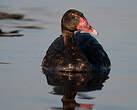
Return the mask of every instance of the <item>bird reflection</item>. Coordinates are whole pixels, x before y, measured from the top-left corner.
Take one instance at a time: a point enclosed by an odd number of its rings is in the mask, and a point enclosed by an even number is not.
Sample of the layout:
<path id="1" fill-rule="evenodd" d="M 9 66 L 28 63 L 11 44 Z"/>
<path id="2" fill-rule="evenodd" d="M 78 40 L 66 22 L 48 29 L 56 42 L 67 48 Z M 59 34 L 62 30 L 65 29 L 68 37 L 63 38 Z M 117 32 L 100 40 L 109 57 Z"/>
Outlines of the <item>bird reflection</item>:
<path id="1" fill-rule="evenodd" d="M 78 91 L 79 92 L 85 92 L 97 90 L 101 90 L 103 86 L 103 83 L 109 78 L 108 75 L 101 74 L 99 73 L 93 74 L 86 72 L 79 72 L 81 73 L 73 72 L 53 72 L 49 71 L 44 68 L 42 68 L 42 70 L 45 75 L 47 79 L 48 84 L 54 86 L 52 91 L 51 94 L 62 95 L 63 95 L 62 99 L 61 100 L 63 104 L 63 109 L 61 107 L 60 110 L 76 110 L 74 109 L 77 108 L 81 108 L 89 110 L 93 110 L 93 104 L 80 104 L 75 101 L 75 97 Z M 82 99 L 92 99 L 95 97 L 89 97 L 85 95 L 79 94 L 79 97 Z M 51 108 L 54 110 L 60 108 Z"/>

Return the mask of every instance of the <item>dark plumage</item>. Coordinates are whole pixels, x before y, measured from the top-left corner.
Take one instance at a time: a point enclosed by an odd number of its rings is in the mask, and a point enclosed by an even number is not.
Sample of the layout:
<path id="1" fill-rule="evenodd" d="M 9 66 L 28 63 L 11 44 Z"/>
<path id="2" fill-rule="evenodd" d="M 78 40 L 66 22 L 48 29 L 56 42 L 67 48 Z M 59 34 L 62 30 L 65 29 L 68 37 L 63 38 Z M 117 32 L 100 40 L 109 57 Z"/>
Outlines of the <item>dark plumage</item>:
<path id="1" fill-rule="evenodd" d="M 111 67 L 110 61 L 107 54 L 106 53 L 103 48 L 95 38 L 89 34 L 90 33 L 95 35 L 99 35 L 98 34 L 94 28 L 89 25 L 86 19 L 82 13 L 76 10 L 70 9 L 72 10 L 68 10 L 64 15 L 61 22 L 62 31 L 62 35 L 60 37 L 56 38 L 54 42 L 52 43 L 47 51 L 46 55 L 43 60 L 42 65 L 43 68 L 48 70 L 51 71 L 73 72 L 83 72 L 87 71 L 92 73 L 93 74 L 108 75 L 108 74 L 110 70 L 110 65 Z M 79 30 L 83 30 L 82 31 L 88 32 L 88 33 L 74 32 Z"/>

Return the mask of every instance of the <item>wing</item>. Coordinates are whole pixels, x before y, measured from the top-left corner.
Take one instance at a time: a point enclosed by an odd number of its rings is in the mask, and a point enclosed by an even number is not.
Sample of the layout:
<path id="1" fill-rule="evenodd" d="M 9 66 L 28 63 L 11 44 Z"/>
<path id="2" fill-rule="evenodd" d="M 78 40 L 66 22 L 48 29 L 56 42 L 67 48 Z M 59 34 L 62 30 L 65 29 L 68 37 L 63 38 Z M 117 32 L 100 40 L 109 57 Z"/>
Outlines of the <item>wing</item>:
<path id="1" fill-rule="evenodd" d="M 59 60 L 64 58 L 62 58 L 64 53 L 63 54 L 64 46 L 64 45 L 62 37 L 59 37 L 55 39 L 48 49 L 46 53 L 46 55 L 43 60 L 42 62 L 42 66 L 49 67 L 55 66 L 54 67 L 58 65 L 60 62 L 61 61 L 63 60 Z"/>
<path id="2" fill-rule="evenodd" d="M 74 37 L 77 44 L 80 49 L 84 54 L 88 60 L 92 65 L 93 67 L 93 71 L 96 73 L 100 73 L 107 74 L 109 73 L 111 64 L 109 58 L 107 54 L 104 50 L 102 46 L 100 44 L 94 37 L 87 33 L 82 33 L 78 32 L 74 35 L 76 36 Z"/>

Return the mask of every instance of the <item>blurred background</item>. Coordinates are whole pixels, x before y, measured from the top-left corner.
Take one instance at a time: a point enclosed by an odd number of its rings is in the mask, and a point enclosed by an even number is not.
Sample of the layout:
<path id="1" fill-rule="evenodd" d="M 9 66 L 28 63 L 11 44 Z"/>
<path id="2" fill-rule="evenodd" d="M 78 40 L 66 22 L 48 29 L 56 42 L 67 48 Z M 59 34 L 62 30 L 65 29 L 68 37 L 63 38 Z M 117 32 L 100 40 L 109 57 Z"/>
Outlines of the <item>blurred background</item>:
<path id="1" fill-rule="evenodd" d="M 137 0 L 95 0 L 57 0 L 59 1 L 51 0 L 0 0 L 0 12 L 11 13 L 15 13 L 24 15 L 24 19 L 0 19 L 0 29 L 5 32 L 11 32 L 9 31 L 19 30 L 19 33 L 12 34 L 0 35 L 0 108 L 3 110 L 22 110 L 26 109 L 33 110 L 49 110 L 53 107 L 61 107 L 62 105 L 60 100 L 62 96 L 52 95 L 48 93 L 52 91 L 52 87 L 48 85 L 45 77 L 42 72 L 41 67 L 41 63 L 46 51 L 53 40 L 61 34 L 60 22 L 64 12 L 71 8 L 79 10 L 84 13 L 85 16 L 91 25 L 96 28 L 99 33 L 99 35 L 96 39 L 100 42 L 108 54 L 112 63 L 112 67 L 109 80 L 108 79 L 104 85 L 104 88 L 100 91 L 95 91 L 84 93 L 95 98 L 91 100 L 84 99 L 80 99 L 76 96 L 76 100 L 81 103 L 91 104 L 95 104 L 92 110 L 133 110 L 137 109 L 136 103 L 137 101 L 137 59 L 137 10 Z"/>

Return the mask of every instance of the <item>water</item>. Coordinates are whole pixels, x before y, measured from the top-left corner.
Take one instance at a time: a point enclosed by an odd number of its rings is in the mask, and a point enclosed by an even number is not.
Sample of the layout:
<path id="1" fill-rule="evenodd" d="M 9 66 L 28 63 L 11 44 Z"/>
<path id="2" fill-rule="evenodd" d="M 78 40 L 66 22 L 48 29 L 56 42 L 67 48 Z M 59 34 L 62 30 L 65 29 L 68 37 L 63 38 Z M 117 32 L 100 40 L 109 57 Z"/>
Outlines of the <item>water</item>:
<path id="1" fill-rule="evenodd" d="M 136 14 L 137 6 L 137 0 L 105 0 L 101 1 L 81 0 L 77 1 L 71 0 L 67 1 L 59 0 L 56 2 L 52 0 L 48 1 L 49 0 L 9 0 L 0 0 L 0 10 L 4 12 L 16 13 L 20 13 L 25 14 L 25 19 L 33 19 L 31 20 L 0 20 L 0 28 L 5 31 L 9 31 L 17 29 L 21 30 L 21 34 L 25 35 L 21 37 L 0 37 L 0 108 L 3 110 L 22 110 L 26 109 L 35 110 L 49 110 L 53 107 L 62 107 L 61 101 L 62 96 L 48 94 L 52 91 L 52 87 L 47 84 L 45 76 L 42 74 L 41 65 L 42 58 L 43 58 L 48 47 L 55 38 L 60 35 L 60 20 L 64 12 L 70 8 L 74 8 L 80 10 L 84 13 L 90 24 L 96 28 L 99 33 L 98 39 L 105 49 L 110 57 L 112 64 L 112 69 L 110 73 L 110 78 L 106 82 L 104 87 L 101 91 L 97 91 L 85 93 L 88 95 L 95 98 L 91 100 L 81 99 L 76 95 L 76 101 L 80 103 L 87 104 L 94 104 L 93 110 L 136 110 L 137 108 L 136 104 L 137 100 L 137 74 L 136 76 L 137 69 L 136 64 L 137 66 L 137 51 L 137 12 Z M 37 29 L 18 28 L 18 26 L 35 26 L 43 28 L 41 29 Z"/>

